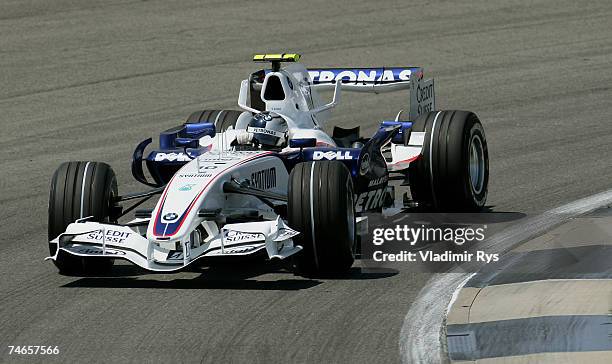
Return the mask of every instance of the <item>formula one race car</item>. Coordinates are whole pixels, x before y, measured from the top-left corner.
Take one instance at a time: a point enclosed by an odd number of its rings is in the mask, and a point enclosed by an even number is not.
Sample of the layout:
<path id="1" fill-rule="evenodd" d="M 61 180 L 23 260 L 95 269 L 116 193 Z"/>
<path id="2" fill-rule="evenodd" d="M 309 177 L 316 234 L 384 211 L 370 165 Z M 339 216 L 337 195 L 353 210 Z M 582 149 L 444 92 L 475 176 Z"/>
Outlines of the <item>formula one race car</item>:
<path id="1" fill-rule="evenodd" d="M 467 111 L 435 111 L 434 80 L 424 80 L 421 67 L 384 68 L 308 69 L 298 63 L 298 54 L 255 55 L 254 61 L 271 63 L 271 68 L 254 72 L 241 83 L 238 104 L 242 110 L 206 110 L 193 113 L 185 123 L 160 133 L 158 149 L 143 157 L 150 138 L 140 143 L 133 154 L 132 171 L 135 179 L 151 187 L 149 191 L 119 195 L 115 175 L 110 166 L 100 162 L 65 162 L 53 175 L 50 191 L 48 233 L 51 259 L 63 274 L 88 275 L 109 269 L 115 259 L 124 259 L 150 271 L 177 271 L 197 261 L 205 262 L 232 257 L 262 256 L 269 259 L 293 259 L 295 269 L 303 275 L 347 271 L 354 262 L 356 241 L 367 229 L 366 212 L 378 212 L 396 204 L 395 188 L 388 181 L 398 180 L 410 186 L 411 200 L 404 196 L 406 204 L 441 211 L 476 211 L 484 206 L 487 194 L 488 176 L 488 154 L 484 130 L 477 116 Z M 332 136 L 322 130 L 332 108 L 340 101 L 340 90 L 378 93 L 410 89 L 410 118 L 382 121 L 372 138 L 361 137 L 358 126 L 352 129 L 334 128 Z M 135 219 L 125 224 L 118 224 L 120 218 L 154 195 L 162 195 L 152 210 L 135 210 Z M 317 92 L 323 89 L 333 90 L 333 101 L 323 104 Z M 121 207 L 127 201 L 136 201 L 130 207 Z M 143 163 L 151 176 L 145 177 Z"/>

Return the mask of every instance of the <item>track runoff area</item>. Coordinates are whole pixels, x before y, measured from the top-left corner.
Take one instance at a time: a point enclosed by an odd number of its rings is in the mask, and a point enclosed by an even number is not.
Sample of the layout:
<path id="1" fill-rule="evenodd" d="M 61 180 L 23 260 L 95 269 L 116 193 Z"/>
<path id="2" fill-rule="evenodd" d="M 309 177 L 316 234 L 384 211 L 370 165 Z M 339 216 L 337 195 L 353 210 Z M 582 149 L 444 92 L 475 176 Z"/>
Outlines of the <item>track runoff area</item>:
<path id="1" fill-rule="evenodd" d="M 534 216 L 488 213 L 475 215 L 461 214 L 434 214 L 379 217 L 381 224 L 371 230 L 370 240 L 363 246 L 364 266 L 374 269 L 394 267 L 435 273 L 422 290 L 406 315 L 399 342 L 402 361 L 406 363 L 426 362 L 507 363 L 542 362 L 586 362 L 603 363 L 612 361 L 610 318 L 612 283 L 612 189 L 564 205 Z"/>

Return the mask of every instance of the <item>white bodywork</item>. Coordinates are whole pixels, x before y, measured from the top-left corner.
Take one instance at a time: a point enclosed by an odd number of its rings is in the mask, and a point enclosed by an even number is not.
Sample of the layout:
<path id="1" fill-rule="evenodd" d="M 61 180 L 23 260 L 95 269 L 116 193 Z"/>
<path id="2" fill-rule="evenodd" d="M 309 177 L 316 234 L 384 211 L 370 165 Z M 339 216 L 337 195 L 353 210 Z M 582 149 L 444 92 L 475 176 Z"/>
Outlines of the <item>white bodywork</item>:
<path id="1" fill-rule="evenodd" d="M 198 157 L 181 168 L 167 185 L 152 214 L 150 219 L 137 219 L 124 226 L 84 221 L 78 221 L 69 225 L 65 233 L 52 241 L 71 254 L 83 256 L 104 256 L 126 259 L 146 269 L 154 271 L 171 271 L 180 269 L 201 258 L 210 257 L 250 255 L 263 250 L 270 259 L 283 259 L 300 251 L 302 247 L 293 245 L 292 238 L 299 233 L 293 230 L 268 206 L 254 196 L 223 193 L 223 184 L 231 180 L 242 181 L 247 180 L 262 190 L 286 194 L 288 174 L 280 158 L 267 151 L 239 152 L 213 150 Z M 262 221 L 227 223 L 218 219 L 234 216 L 246 216 L 255 210 Z M 203 210 L 219 212 L 213 217 L 199 217 L 198 212 Z"/>
<path id="2" fill-rule="evenodd" d="M 300 64 L 295 63 L 266 74 L 263 83 L 252 85 L 249 79 L 242 81 L 238 103 L 245 111 L 244 117 L 239 118 L 236 128 L 200 140 L 201 146 L 208 146 L 209 151 L 190 161 L 180 169 L 166 186 L 150 218 L 133 220 L 125 226 L 90 222 L 86 219 L 70 224 L 65 232 L 50 242 L 59 245 L 58 253 L 49 259 L 57 259 L 57 254 L 62 250 L 74 255 L 89 257 L 109 257 L 126 259 L 150 271 L 172 271 L 180 269 L 201 258 L 249 255 L 263 251 L 269 259 L 283 259 L 300 251 L 303 247 L 294 245 L 292 238 L 300 233 L 291 229 L 273 209 L 255 196 L 223 192 L 223 184 L 230 181 L 248 181 L 260 190 L 287 195 L 288 172 L 282 161 L 275 153 L 264 151 L 237 152 L 230 148 L 231 141 L 245 128 L 251 115 L 262 111 L 251 107 L 248 95 L 251 87 L 258 89 L 266 111 L 275 112 L 285 118 L 289 126 L 289 139 L 316 138 L 317 146 L 336 147 L 334 140 L 321 129 L 329 117 L 331 109 L 339 102 L 341 89 L 375 93 L 411 88 L 411 119 L 434 107 L 433 80 L 421 81 L 422 71 L 415 75 L 405 73 L 404 78 L 395 83 L 368 84 L 355 78 L 355 83 L 332 82 L 313 84 L 310 72 Z M 408 146 L 391 144 L 392 160 L 388 162 L 388 170 L 395 171 L 404 169 L 421 153 L 424 133 L 412 133 Z M 272 77 L 278 77 L 285 96 L 283 100 L 267 99 L 265 92 Z M 334 89 L 334 99 L 325 105 L 318 96 L 317 89 Z M 232 217 L 248 217 L 254 210 L 257 215 L 255 221 L 231 223 Z M 431 97 L 419 99 L 416 95 L 420 88 L 430 87 Z M 366 220 L 359 218 L 357 224 L 367 224 Z"/>

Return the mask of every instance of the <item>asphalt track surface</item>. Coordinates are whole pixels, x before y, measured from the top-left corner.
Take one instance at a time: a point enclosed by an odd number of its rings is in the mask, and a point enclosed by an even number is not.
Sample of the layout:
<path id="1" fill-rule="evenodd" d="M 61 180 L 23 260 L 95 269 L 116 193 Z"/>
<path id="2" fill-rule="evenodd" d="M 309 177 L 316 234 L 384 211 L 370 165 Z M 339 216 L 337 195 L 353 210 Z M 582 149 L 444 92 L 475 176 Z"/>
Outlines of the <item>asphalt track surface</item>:
<path id="1" fill-rule="evenodd" d="M 491 178 L 489 201 L 492 211 L 534 213 L 610 188 L 612 177 L 612 26 L 612 4 L 608 1 L 483 1 L 455 2 L 310 1 L 306 2 L 256 1 L 5 1 L 0 1 L 0 222 L 0 342 L 1 362 L 9 361 L 7 345 L 58 345 L 62 353 L 54 359 L 63 362 L 165 361 L 180 362 L 307 362 L 314 363 L 399 362 L 399 332 L 409 306 L 430 275 L 405 272 L 353 273 L 343 279 L 304 279 L 276 267 L 245 267 L 187 272 L 174 275 L 149 275 L 122 265 L 113 277 L 80 279 L 58 275 L 51 263 L 41 261 L 46 255 L 46 216 L 49 180 L 55 168 L 65 160 L 99 160 L 111 163 L 118 175 L 121 192 L 138 190 L 129 173 L 130 154 L 138 142 L 180 122 L 194 109 L 235 107 L 240 80 L 258 67 L 249 61 L 252 53 L 264 51 L 298 51 L 308 66 L 372 66 L 419 65 L 436 78 L 438 108 L 458 108 L 476 111 L 484 123 L 490 150 Z M 345 95 L 331 123 L 346 126 L 360 124 L 367 135 L 380 120 L 391 118 L 408 103 L 407 94 Z"/>

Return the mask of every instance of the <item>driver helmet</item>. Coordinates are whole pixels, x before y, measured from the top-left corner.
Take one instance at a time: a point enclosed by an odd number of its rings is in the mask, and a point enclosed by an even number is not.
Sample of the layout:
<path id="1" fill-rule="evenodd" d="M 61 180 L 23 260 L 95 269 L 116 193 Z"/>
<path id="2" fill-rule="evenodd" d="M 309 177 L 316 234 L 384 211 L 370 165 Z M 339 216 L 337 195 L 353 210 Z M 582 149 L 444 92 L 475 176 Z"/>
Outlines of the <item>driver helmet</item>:
<path id="1" fill-rule="evenodd" d="M 288 126 L 286 120 L 278 114 L 266 112 L 260 112 L 262 113 L 255 114 L 247 126 L 246 131 L 253 134 L 253 141 L 259 144 L 263 147 L 276 148 L 284 148 L 287 144 Z"/>

